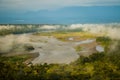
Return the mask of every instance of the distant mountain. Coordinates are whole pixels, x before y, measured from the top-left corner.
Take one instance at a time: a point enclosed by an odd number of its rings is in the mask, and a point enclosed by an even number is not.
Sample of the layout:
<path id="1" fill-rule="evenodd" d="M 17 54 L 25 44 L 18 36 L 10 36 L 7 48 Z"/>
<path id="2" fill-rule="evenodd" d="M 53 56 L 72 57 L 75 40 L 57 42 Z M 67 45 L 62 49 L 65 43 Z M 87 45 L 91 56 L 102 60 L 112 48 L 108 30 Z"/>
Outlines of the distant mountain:
<path id="1" fill-rule="evenodd" d="M 7 23 L 24 24 L 67 24 L 84 23 L 107 23 L 116 22 L 120 22 L 120 6 L 87 6 L 81 7 L 83 6 L 79 6 L 75 7 L 66 7 L 54 10 L 45 10 L 33 11 L 23 12 L 25 13 L 21 12 L 16 12 L 14 11 L 10 12 L 12 11 L 2 12 L 0 14 L 0 23 Z"/>

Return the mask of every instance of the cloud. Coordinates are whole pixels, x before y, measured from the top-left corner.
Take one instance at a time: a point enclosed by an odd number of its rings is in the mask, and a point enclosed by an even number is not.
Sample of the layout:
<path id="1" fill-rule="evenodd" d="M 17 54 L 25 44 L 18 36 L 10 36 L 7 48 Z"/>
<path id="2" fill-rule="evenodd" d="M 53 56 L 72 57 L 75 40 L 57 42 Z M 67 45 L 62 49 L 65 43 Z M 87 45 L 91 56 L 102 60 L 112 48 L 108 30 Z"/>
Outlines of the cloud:
<path id="1" fill-rule="evenodd" d="M 48 9 L 54 9 L 63 7 L 74 6 L 101 6 L 116 5 L 120 5 L 120 0 L 0 0 L 0 9 L 1 9 L 5 10 L 3 9 L 18 10 L 33 10 Z"/>

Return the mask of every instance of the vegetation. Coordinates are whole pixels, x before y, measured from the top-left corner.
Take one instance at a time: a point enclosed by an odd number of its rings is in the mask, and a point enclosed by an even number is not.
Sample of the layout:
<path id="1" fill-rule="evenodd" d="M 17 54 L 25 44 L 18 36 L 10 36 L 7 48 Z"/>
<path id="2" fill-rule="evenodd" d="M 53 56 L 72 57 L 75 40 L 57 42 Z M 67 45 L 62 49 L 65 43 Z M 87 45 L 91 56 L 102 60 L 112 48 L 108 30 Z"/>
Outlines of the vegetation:
<path id="1" fill-rule="evenodd" d="M 98 37 L 97 36 L 96 41 L 99 42 L 104 45 L 109 45 L 110 44 L 112 40 L 108 37 Z"/>
<path id="2" fill-rule="evenodd" d="M 65 29 L 65 27 L 69 26 L 67 25 L 65 26 L 64 24 L 64 27 L 61 25 L 60 24 L 61 28 L 51 29 L 46 29 L 48 28 L 45 29 L 40 27 L 43 27 L 45 25 L 41 25 L 33 24 L 35 25 L 25 24 L 26 25 L 22 24 L 24 25 L 20 24 L 16 24 L 12 25 L 11 23 L 11 25 L 7 25 L 3 24 L 4 25 L 0 25 L 1 29 L 0 27 L 0 36 L 2 36 L 10 34 L 19 34 L 26 33 L 39 32 L 52 32 L 56 31 L 61 33 L 68 32 L 83 32 L 82 29 Z M 58 25 L 51 25 L 56 27 Z M 49 26 L 51 26 L 50 24 Z"/>
<path id="3" fill-rule="evenodd" d="M 82 47 L 79 45 L 75 47 L 75 49 L 77 52 L 82 51 Z"/>
<path id="4" fill-rule="evenodd" d="M 101 37 L 97 37 L 96 39 L 96 42 L 100 43 L 103 47 L 104 45 L 105 51 L 108 51 L 111 43 L 112 43 L 112 40 L 108 37 L 103 37 L 105 36 Z"/>
<path id="5" fill-rule="evenodd" d="M 101 44 L 105 47 L 106 51 L 101 53 L 94 53 L 91 55 L 87 57 L 83 56 L 81 56 L 74 62 L 69 63 L 71 64 L 49 64 L 45 63 L 43 64 L 33 65 L 31 62 L 31 65 L 26 64 L 25 61 L 31 58 L 33 58 L 33 54 L 32 56 L 27 54 L 25 55 L 19 55 L 10 57 L 6 57 L 0 56 L 0 80 L 120 80 L 120 50 L 119 52 L 120 46 L 120 41 L 118 41 L 117 47 L 114 49 L 110 51 L 108 51 L 111 43 L 112 43 L 112 41 L 109 37 L 96 37 L 100 35 L 97 35 L 97 36 L 93 34 L 81 32 L 78 32 L 78 30 L 75 30 L 75 32 L 68 32 L 70 31 L 62 32 L 61 31 L 53 32 L 36 33 L 33 35 L 49 36 L 53 36 L 60 40 L 64 41 L 68 40 L 68 38 L 72 36 L 75 40 L 79 40 L 89 38 L 97 38 L 96 41 Z M 0 30 L 0 35 L 4 35 L 11 34 L 11 33 L 16 34 L 28 32 L 30 31 L 31 32 L 37 31 L 37 28 L 31 27 L 30 28 L 26 27 L 21 27 L 23 28 L 13 28 L 9 30 L 5 29 Z M 32 46 L 28 45 L 26 47 L 25 45 L 25 50 L 30 51 L 35 49 Z M 77 46 L 76 48 L 75 46 L 76 51 L 80 51 L 82 48 L 81 46 Z M 44 42 L 47 43 L 47 41 Z M 81 38 L 76 38 L 79 37 Z M 36 26 L 38 26 L 37 24 Z M 34 57 L 36 57 L 35 55 Z"/>
<path id="6" fill-rule="evenodd" d="M 4 27 L 0 29 L 0 35 L 2 36 L 10 34 L 18 34 L 25 33 L 36 32 L 37 30 L 38 29 L 33 26 L 25 25 L 20 25 L 22 26 L 18 25 L 15 26 L 11 25 L 7 26 L 7 24 L 4 29 Z"/>
<path id="7" fill-rule="evenodd" d="M 34 55 L 32 54 L 27 53 L 25 54 L 19 54 L 15 56 L 10 56 L 6 57 L 4 56 L 0 57 L 0 62 L 7 62 L 14 63 L 18 62 L 22 63 L 27 60 L 31 58 L 33 58 Z"/>
<path id="8" fill-rule="evenodd" d="M 70 64 L 43 64 L 27 66 L 29 65 L 22 63 L 24 61 L 21 61 L 19 57 L 16 58 L 20 60 L 14 60 L 15 58 L 16 57 L 11 57 L 14 58 L 14 59 L 10 60 L 9 58 L 5 59 L 7 58 L 0 57 L 0 80 L 119 80 L 120 78 L 120 54 L 119 50 L 120 48 L 120 44 L 119 42 L 116 49 L 108 53 L 95 53 L 91 55 L 88 57 L 80 56 L 80 58 Z"/>
<path id="9" fill-rule="evenodd" d="M 98 35 L 87 32 L 66 32 L 68 31 L 62 32 L 56 31 L 54 32 L 42 32 L 34 33 L 34 35 L 43 36 L 53 36 L 58 39 L 62 41 L 71 41 L 67 38 L 73 37 L 75 39 L 72 41 L 77 41 L 84 40 L 90 38 L 96 38 L 96 37 L 100 35 L 98 33 Z"/>

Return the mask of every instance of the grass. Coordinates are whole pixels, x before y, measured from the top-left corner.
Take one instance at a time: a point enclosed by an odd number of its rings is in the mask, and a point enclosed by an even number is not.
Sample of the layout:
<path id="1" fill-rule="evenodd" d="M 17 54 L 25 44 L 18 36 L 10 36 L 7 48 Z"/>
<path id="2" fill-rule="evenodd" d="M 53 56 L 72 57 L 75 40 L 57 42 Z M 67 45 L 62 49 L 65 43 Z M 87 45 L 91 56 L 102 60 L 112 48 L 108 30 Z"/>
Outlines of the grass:
<path id="1" fill-rule="evenodd" d="M 77 52 L 82 51 L 82 47 L 79 45 L 80 46 L 76 46 L 75 49 Z"/>
<path id="2" fill-rule="evenodd" d="M 15 63 L 16 62 L 23 62 L 27 60 L 28 59 L 32 58 L 33 55 L 31 54 L 24 54 L 20 55 L 13 56 L 5 57 L 0 57 L 0 61 L 11 62 Z"/>
<path id="3" fill-rule="evenodd" d="M 73 38 L 77 41 L 80 40 L 84 40 L 90 38 L 96 38 L 96 37 L 101 35 L 99 34 L 94 34 L 87 32 L 44 32 L 40 33 L 36 33 L 32 35 L 43 36 L 52 36 L 62 41 L 69 41 L 68 38 L 71 37 L 75 37 Z"/>

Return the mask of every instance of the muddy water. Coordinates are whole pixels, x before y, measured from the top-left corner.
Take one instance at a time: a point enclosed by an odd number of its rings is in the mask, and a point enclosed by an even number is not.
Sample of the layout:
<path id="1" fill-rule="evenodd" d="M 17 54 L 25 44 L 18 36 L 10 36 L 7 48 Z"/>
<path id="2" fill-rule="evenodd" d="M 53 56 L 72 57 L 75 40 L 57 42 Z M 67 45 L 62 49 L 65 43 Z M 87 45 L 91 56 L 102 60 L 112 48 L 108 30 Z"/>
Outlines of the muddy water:
<path id="1" fill-rule="evenodd" d="M 100 45 L 97 45 L 96 48 L 97 51 L 100 52 L 104 52 L 104 48 Z"/>
<path id="2" fill-rule="evenodd" d="M 75 43 L 76 45 L 85 44 L 91 43 L 97 41 L 94 39 L 87 39 L 87 40 L 76 42 Z"/>

